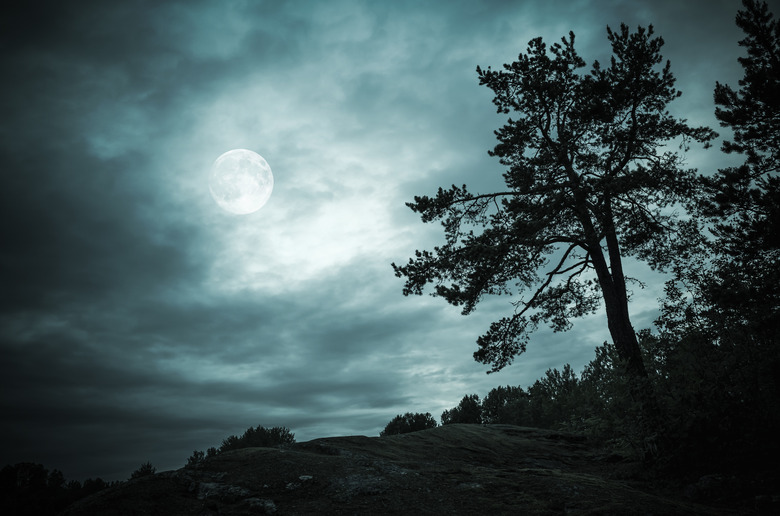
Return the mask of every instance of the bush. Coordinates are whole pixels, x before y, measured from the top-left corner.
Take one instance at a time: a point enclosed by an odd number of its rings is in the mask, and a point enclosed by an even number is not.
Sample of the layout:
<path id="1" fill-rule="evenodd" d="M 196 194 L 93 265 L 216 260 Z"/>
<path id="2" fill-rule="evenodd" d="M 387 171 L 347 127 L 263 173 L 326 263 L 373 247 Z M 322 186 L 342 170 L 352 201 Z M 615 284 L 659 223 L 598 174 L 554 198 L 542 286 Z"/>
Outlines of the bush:
<path id="1" fill-rule="evenodd" d="M 485 424 L 507 424 L 520 425 L 527 424 L 527 419 L 529 396 L 521 387 L 514 387 L 510 386 L 502 387 L 500 386 L 491 390 L 482 402 L 482 422 Z"/>
<path id="2" fill-rule="evenodd" d="M 274 427 L 269 429 L 259 426 L 255 428 L 251 427 L 247 429 L 241 437 L 233 435 L 223 439 L 221 446 L 218 448 L 212 447 L 208 448 L 206 452 L 196 450 L 188 459 L 185 467 L 192 468 L 198 468 L 207 460 L 225 451 L 251 447 L 270 447 L 286 445 L 295 443 L 294 435 L 290 430 L 285 427 Z"/>
<path id="3" fill-rule="evenodd" d="M 482 424 L 482 408 L 480 404 L 480 397 L 476 394 L 464 396 L 458 406 L 450 410 L 445 410 L 441 416 L 442 425 L 462 423 L 461 424 Z"/>
<path id="4" fill-rule="evenodd" d="M 437 427 L 437 423 L 430 413 L 407 413 L 403 415 L 398 415 L 390 421 L 382 432 L 380 432 L 380 436 L 404 434 Z"/>
<path id="5" fill-rule="evenodd" d="M 155 474 L 156 468 L 151 464 L 152 463 L 148 461 L 142 464 L 137 470 L 132 473 L 130 478 L 134 479 Z"/>
<path id="6" fill-rule="evenodd" d="M 295 443 L 294 435 L 285 427 L 274 427 L 269 429 L 259 426 L 255 428 L 251 427 L 240 437 L 232 435 L 225 439 L 217 452 L 221 453 L 226 451 L 250 447 L 272 447 Z"/>
<path id="7" fill-rule="evenodd" d="M 189 467 L 196 468 L 200 466 L 205 460 L 205 455 L 203 451 L 197 451 L 196 449 L 188 459 L 185 467 Z"/>

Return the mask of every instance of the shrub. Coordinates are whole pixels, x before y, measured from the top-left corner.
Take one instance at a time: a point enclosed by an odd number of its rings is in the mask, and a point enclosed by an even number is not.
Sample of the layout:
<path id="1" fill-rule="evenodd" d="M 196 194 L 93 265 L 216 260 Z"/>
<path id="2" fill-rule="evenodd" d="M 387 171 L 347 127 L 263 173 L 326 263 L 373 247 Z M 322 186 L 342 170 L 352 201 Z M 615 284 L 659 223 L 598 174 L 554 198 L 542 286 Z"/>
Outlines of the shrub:
<path id="1" fill-rule="evenodd" d="M 224 439 L 218 451 L 219 453 L 232 450 L 250 447 L 272 447 L 295 443 L 294 434 L 290 430 L 285 427 L 275 427 L 268 429 L 258 425 L 256 428 L 251 427 L 240 437 L 232 435 Z"/>
<path id="2" fill-rule="evenodd" d="M 137 470 L 132 473 L 130 478 L 134 479 L 155 474 L 156 468 L 151 464 L 152 463 L 148 461 L 142 464 Z"/>
<path id="3" fill-rule="evenodd" d="M 458 406 L 450 410 L 445 410 L 441 416 L 442 425 L 462 423 L 463 424 L 482 424 L 482 408 L 480 404 L 480 397 L 476 394 L 464 396 Z"/>
<path id="4" fill-rule="evenodd" d="M 203 451 L 197 451 L 196 449 L 188 459 L 187 463 L 185 467 L 192 467 L 196 468 L 203 464 L 205 459 L 205 455 Z"/>
<path id="5" fill-rule="evenodd" d="M 221 446 L 219 448 L 213 447 L 208 448 L 205 452 L 196 450 L 188 459 L 185 467 L 192 468 L 199 468 L 206 460 L 226 451 L 250 447 L 271 447 L 291 444 L 295 442 L 294 435 L 287 427 L 275 427 L 268 429 L 258 425 L 256 428 L 251 427 L 247 429 L 241 437 L 233 435 L 223 439 Z"/>
<path id="6" fill-rule="evenodd" d="M 437 423 L 430 413 L 408 413 L 402 415 L 398 415 L 390 421 L 382 432 L 380 432 L 380 436 L 396 435 L 414 432 L 437 427 Z"/>
<path id="7" fill-rule="evenodd" d="M 529 395 L 520 387 L 515 387 L 509 386 L 503 387 L 499 386 L 491 390 L 482 402 L 482 422 L 486 424 L 507 424 L 520 425 L 527 424 L 527 418 Z"/>

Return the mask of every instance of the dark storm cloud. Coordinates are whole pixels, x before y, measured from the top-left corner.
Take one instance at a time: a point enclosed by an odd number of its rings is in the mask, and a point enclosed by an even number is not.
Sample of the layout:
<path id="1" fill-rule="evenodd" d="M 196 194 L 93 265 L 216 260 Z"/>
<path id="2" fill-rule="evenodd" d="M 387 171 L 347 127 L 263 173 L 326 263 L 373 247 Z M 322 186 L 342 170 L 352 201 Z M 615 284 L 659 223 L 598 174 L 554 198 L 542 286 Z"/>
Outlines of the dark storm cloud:
<path id="1" fill-rule="evenodd" d="M 1 192 L 0 213 L 4 228 L 3 233 L 2 306 L 8 310 L 24 310 L 51 303 L 78 302 L 106 296 L 111 298 L 153 288 L 163 282 L 174 281 L 192 271 L 185 253 L 189 237 L 182 229 L 164 230 L 164 239 L 151 241 L 148 228 L 141 226 L 136 210 L 139 203 L 153 202 L 153 192 L 144 192 L 135 182 L 133 166 L 142 169 L 142 160 L 136 155 L 104 161 L 87 157 L 84 153 L 75 153 L 46 146 L 34 152 L 3 150 L 4 164 L 11 170 Z"/>
<path id="2" fill-rule="evenodd" d="M 512 61 L 537 34 L 551 42 L 574 29 L 586 61 L 607 53 L 605 25 L 653 23 L 664 38 L 685 99 L 699 117 L 709 116 L 712 87 L 721 70 L 734 70 L 739 35 L 732 26 L 738 2 L 605 2 L 584 2 L 166 2 L 25 2 L 4 13 L 0 28 L 0 69 L 5 80 L 0 97 L 0 318 L 1 384 L 0 464 L 30 460 L 63 470 L 67 478 L 123 479 L 145 459 L 163 469 L 182 466 L 191 451 L 219 445 L 222 438 L 259 424 L 290 427 L 300 440 L 345 433 L 374 435 L 397 413 L 411 410 L 439 414 L 467 393 L 485 394 L 492 385 L 530 383 L 548 368 L 587 363 L 604 332 L 601 318 L 579 322 L 570 336 L 542 331 L 512 369 L 489 378 L 471 359 L 476 337 L 508 309 L 505 299 L 488 300 L 468 319 L 439 300 L 404 298 L 388 264 L 441 241 L 440 227 L 425 227 L 402 203 L 455 182 L 483 191 L 501 183 L 501 167 L 486 154 L 503 119 L 495 114 L 488 91 L 477 84 L 474 68 Z M 270 203 L 256 218 L 235 218 L 216 212 L 199 177 L 217 155 L 231 148 L 261 146 L 278 180 Z M 643 322 L 651 320 L 655 295 L 636 308 Z"/>
<path id="3" fill-rule="evenodd" d="M 143 210 L 159 210 L 159 191 L 149 176 L 149 159 L 142 146 L 107 157 L 96 156 L 85 137 L 88 132 L 117 132 L 119 136 L 136 137 L 148 143 L 160 129 L 162 117 L 151 117 L 143 127 L 125 127 L 127 119 L 109 119 L 100 115 L 105 106 L 128 103 L 145 114 L 158 108 L 171 85 L 166 83 L 166 74 L 156 74 L 154 51 L 166 52 L 161 35 L 151 27 L 150 4 L 130 3 L 110 7 L 104 3 L 24 3 L 5 17 L 6 29 L 2 35 L 4 76 L 10 79 L 3 92 L 3 136 L 0 147 L 4 170 L 0 215 L 3 221 L 3 304 L 6 309 L 23 310 L 44 302 L 77 303 L 85 298 L 93 302 L 105 296 L 117 298 L 175 281 L 193 272 L 186 253 L 195 228 L 184 225 L 151 227 L 143 218 Z"/>
<path id="4" fill-rule="evenodd" d="M 3 434 L 18 443 L 9 460 L 23 460 L 51 456 L 73 465 L 70 474 L 82 477 L 101 471 L 112 475 L 112 467 L 135 468 L 139 451 L 120 458 L 108 450 L 159 449 L 161 443 L 178 436 L 177 450 L 218 445 L 222 438 L 258 424 L 321 427 L 324 432 L 333 416 L 373 409 L 386 410 L 409 401 L 390 376 L 377 378 L 373 370 L 363 372 L 355 356 L 367 345 L 383 348 L 393 325 L 423 326 L 424 322 L 405 315 L 392 320 L 385 314 L 351 327 L 347 320 L 330 326 L 322 321 L 303 321 L 303 327 L 284 336 L 273 335 L 274 329 L 289 326 L 284 319 L 289 307 L 239 304 L 204 309 L 157 308 L 157 317 L 127 308 L 122 315 L 142 319 L 142 325 L 114 320 L 108 315 L 77 314 L 68 319 L 38 320 L 31 335 L 29 321 L 17 320 L 16 330 L 5 326 L 4 336 L 12 342 L 6 347 L 0 373 L 5 384 L 15 387 L 0 407 L 4 415 Z M 229 381 L 208 378 L 209 370 L 200 368 L 198 363 L 217 364 L 240 373 L 249 368 L 248 376 Z M 371 420 L 361 424 L 359 414 L 351 414 L 353 427 L 365 432 L 377 423 Z M 160 453 L 174 467 L 183 461 L 182 451 Z M 72 442 L 89 443 L 90 462 L 82 467 L 84 449 L 72 447 Z M 322 310 L 321 317 L 341 317 L 337 310 Z M 277 323 L 269 326 L 257 316 L 263 313 Z M 58 438 L 49 437 L 56 427 Z M 91 323 L 98 318 L 103 325 Z"/>

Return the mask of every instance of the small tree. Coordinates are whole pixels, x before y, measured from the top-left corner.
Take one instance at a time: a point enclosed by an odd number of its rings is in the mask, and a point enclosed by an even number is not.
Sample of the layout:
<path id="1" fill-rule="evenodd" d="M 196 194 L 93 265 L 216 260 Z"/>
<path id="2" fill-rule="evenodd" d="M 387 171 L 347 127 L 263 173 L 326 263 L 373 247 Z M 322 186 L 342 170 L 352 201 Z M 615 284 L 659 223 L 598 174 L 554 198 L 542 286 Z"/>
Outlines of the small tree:
<path id="1" fill-rule="evenodd" d="M 409 433 L 437 427 L 437 423 L 430 413 L 408 413 L 402 415 L 398 415 L 387 424 L 384 430 L 380 432 L 380 436 L 385 436 Z"/>
<path id="2" fill-rule="evenodd" d="M 197 451 L 196 449 L 188 459 L 185 467 L 192 468 L 197 468 L 201 466 L 205 460 L 205 455 L 203 451 Z"/>
<path id="3" fill-rule="evenodd" d="M 134 479 L 155 474 L 156 468 L 151 464 L 152 463 L 148 461 L 142 464 L 139 468 L 132 473 L 130 478 Z"/>
<path id="4" fill-rule="evenodd" d="M 441 416 L 442 425 L 462 423 L 463 424 L 482 424 L 482 410 L 479 396 L 475 394 L 464 396 L 457 407 L 443 412 Z"/>
<path id="5" fill-rule="evenodd" d="M 528 406 L 528 394 L 520 387 L 513 387 L 509 386 L 503 387 L 500 386 L 493 389 L 486 395 L 482 401 L 482 422 L 486 424 L 508 424 L 521 425 L 526 424 L 526 414 Z"/>
<path id="6" fill-rule="evenodd" d="M 549 428 L 572 428 L 572 418 L 578 417 L 577 398 L 579 383 L 576 375 L 569 364 L 565 364 L 562 372 L 554 368 L 547 370 L 544 377 L 536 381 L 528 390 L 530 418 L 534 426 Z"/>

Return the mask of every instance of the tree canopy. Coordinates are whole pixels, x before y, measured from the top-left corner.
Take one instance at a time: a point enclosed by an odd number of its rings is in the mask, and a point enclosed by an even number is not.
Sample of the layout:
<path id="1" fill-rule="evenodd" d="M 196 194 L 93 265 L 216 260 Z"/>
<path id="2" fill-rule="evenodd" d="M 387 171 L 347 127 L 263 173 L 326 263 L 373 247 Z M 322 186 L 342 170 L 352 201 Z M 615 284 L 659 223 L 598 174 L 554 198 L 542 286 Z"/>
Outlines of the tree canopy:
<path id="1" fill-rule="evenodd" d="M 709 306 L 716 320 L 757 336 L 774 339 L 780 326 L 780 298 L 777 287 L 780 277 L 777 265 L 780 261 L 780 160 L 780 25 L 768 10 L 767 4 L 747 0 L 735 20 L 746 36 L 739 44 L 747 50 L 747 55 L 738 59 L 745 72 L 737 90 L 717 82 L 714 94 L 715 114 L 722 126 L 732 130 L 734 139 L 723 142 L 723 152 L 742 154 L 745 159 L 744 165 L 719 170 L 709 183 L 712 191 L 703 204 L 702 214 L 714 226 L 715 240 L 707 250 L 716 256 L 714 273 L 705 284 L 703 302 Z"/>
<path id="2" fill-rule="evenodd" d="M 489 153 L 506 166 L 504 191 L 471 194 L 466 185 L 439 189 L 435 196 L 416 196 L 408 206 L 426 222 L 442 220 L 446 242 L 432 251 L 418 250 L 405 266 L 392 265 L 397 276 L 406 278 L 403 293 L 421 295 L 428 284 L 433 284 L 433 293 L 470 314 L 485 295 L 517 295 L 512 313 L 494 322 L 479 339 L 475 359 L 499 371 L 525 350 L 529 335 L 543 322 L 557 331 L 569 330 L 573 318 L 595 312 L 604 301 L 611 335 L 621 357 L 634 377 L 647 376 L 629 316 L 627 280 L 622 263 L 625 256 L 634 256 L 657 268 L 667 265 L 664 250 L 676 220 L 668 208 L 696 194 L 696 172 L 685 168 L 681 152 L 693 141 L 706 144 L 717 135 L 708 128 L 691 126 L 670 114 L 666 106 L 680 96 L 668 61 L 663 65 L 661 37 L 655 37 L 652 26 L 631 31 L 623 24 L 618 31 L 606 30 L 613 54 L 607 67 L 595 61 L 587 74 L 582 71 L 586 64 L 576 51 L 574 33 L 549 47 L 539 37 L 530 41 L 526 52 L 500 70 L 476 68 L 480 83 L 493 90 L 497 112 L 514 116 L 495 132 L 499 143 Z"/>
<path id="3" fill-rule="evenodd" d="M 409 433 L 437 427 L 437 422 L 430 413 L 414 413 L 408 412 L 402 415 L 398 415 L 390 421 L 380 433 L 380 436 L 385 436 Z"/>

